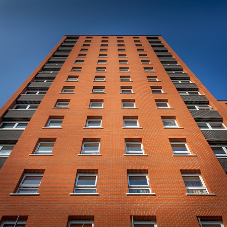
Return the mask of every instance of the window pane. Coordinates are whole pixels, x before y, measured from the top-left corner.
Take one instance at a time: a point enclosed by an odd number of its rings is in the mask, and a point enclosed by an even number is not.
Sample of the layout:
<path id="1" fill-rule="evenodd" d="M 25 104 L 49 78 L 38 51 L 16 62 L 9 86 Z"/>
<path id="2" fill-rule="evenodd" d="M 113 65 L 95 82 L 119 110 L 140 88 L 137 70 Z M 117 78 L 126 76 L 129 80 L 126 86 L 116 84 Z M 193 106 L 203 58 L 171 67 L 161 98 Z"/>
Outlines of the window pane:
<path id="1" fill-rule="evenodd" d="M 148 184 L 146 176 L 129 176 L 129 181 L 130 185 L 144 185 L 148 186 Z"/>
<path id="2" fill-rule="evenodd" d="M 154 227 L 154 224 L 134 224 L 134 227 Z"/>
<path id="3" fill-rule="evenodd" d="M 50 120 L 49 125 L 49 127 L 61 127 L 62 121 L 63 120 Z"/>
<path id="4" fill-rule="evenodd" d="M 79 176 L 78 178 L 77 185 L 79 186 L 83 185 L 81 186 L 86 185 L 90 185 L 95 186 L 96 178 L 96 176 Z"/>
<path id="5" fill-rule="evenodd" d="M 213 129 L 224 129 L 224 127 L 222 123 L 210 123 L 210 125 L 212 128 Z"/>
<path id="6" fill-rule="evenodd" d="M 212 147 L 212 149 L 215 155 L 216 154 L 224 154 L 225 155 L 226 154 L 222 147 Z"/>
<path id="7" fill-rule="evenodd" d="M 26 128 L 26 127 L 28 123 L 17 123 L 19 124 L 15 127 L 18 128 Z"/>
<path id="8" fill-rule="evenodd" d="M 132 102 L 127 102 L 129 103 L 123 102 L 123 108 L 134 108 L 134 103 Z"/>
<path id="9" fill-rule="evenodd" d="M 188 193 L 199 194 L 207 194 L 207 191 L 204 189 L 187 189 Z"/>
<path id="10" fill-rule="evenodd" d="M 209 129 L 209 128 L 206 123 L 197 123 L 200 129 Z"/>
<path id="11" fill-rule="evenodd" d="M 15 124 L 16 123 L 3 123 L 1 126 L 1 128 L 13 128 Z"/>
<path id="12" fill-rule="evenodd" d="M 168 104 L 165 102 L 158 102 L 160 103 L 156 103 L 158 108 L 168 108 Z"/>
<path id="13" fill-rule="evenodd" d="M 15 109 L 26 109 L 28 105 L 16 105 Z"/>
<path id="14" fill-rule="evenodd" d="M 53 149 L 54 143 L 40 143 L 37 153 L 51 153 Z"/>
<path id="15" fill-rule="evenodd" d="M 150 190 L 148 189 L 129 189 L 129 193 L 150 193 Z"/>
<path id="16" fill-rule="evenodd" d="M 75 193 L 96 193 L 96 189 L 75 189 Z"/>
<path id="17" fill-rule="evenodd" d="M 87 125 L 89 127 L 97 127 L 101 126 L 101 120 L 88 120 Z"/>
<path id="18" fill-rule="evenodd" d="M 177 126 L 175 120 L 169 120 L 165 119 L 167 120 L 164 119 L 162 120 L 165 127 L 172 127 L 170 126 L 174 127 L 172 126 Z"/>
<path id="19" fill-rule="evenodd" d="M 39 185 L 41 183 L 42 177 L 43 176 L 26 176 L 22 182 L 22 185 Z"/>
<path id="20" fill-rule="evenodd" d="M 124 120 L 124 126 L 127 127 L 137 127 L 138 125 L 137 124 L 137 120 Z"/>
<path id="21" fill-rule="evenodd" d="M 38 189 L 36 188 L 30 188 L 26 189 L 20 188 L 17 193 L 24 194 L 24 193 L 28 193 L 32 194 L 33 193 L 37 193 Z"/>
<path id="22" fill-rule="evenodd" d="M 187 151 L 187 149 L 185 145 L 186 144 L 171 144 L 172 148 L 174 152 L 185 151 Z"/>
<path id="23" fill-rule="evenodd" d="M 12 151 L 14 147 L 15 146 L 5 146 L 3 144 L 2 149 L 0 145 L 0 155 L 9 155 Z"/>
<path id="24" fill-rule="evenodd" d="M 185 187 L 203 187 L 203 186 L 199 178 L 200 177 L 196 177 L 197 176 L 193 177 L 183 177 L 185 185 L 187 186 Z"/>
<path id="25" fill-rule="evenodd" d="M 102 103 L 96 102 L 92 102 L 94 103 L 91 103 L 90 107 L 93 108 L 102 108 Z"/>
<path id="26" fill-rule="evenodd" d="M 152 93 L 162 93 L 162 90 L 160 89 L 152 89 Z"/>
<path id="27" fill-rule="evenodd" d="M 99 143 L 85 143 L 83 149 L 84 152 L 90 152 L 90 153 L 94 152 L 98 152 L 99 148 Z"/>
<path id="28" fill-rule="evenodd" d="M 134 144 L 126 143 L 127 152 L 131 152 L 136 153 L 136 152 L 141 153 L 142 152 L 142 148 L 141 144 Z"/>
<path id="29" fill-rule="evenodd" d="M 221 224 L 202 224 L 202 227 L 221 227 Z"/>

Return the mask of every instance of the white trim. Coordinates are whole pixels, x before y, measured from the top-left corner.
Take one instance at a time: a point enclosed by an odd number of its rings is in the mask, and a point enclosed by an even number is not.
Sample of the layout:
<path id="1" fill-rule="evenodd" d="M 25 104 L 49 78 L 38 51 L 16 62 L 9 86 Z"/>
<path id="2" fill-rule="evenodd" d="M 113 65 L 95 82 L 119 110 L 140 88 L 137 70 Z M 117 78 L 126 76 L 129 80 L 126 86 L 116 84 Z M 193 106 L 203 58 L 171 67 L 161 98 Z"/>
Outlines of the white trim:
<path id="1" fill-rule="evenodd" d="M 187 155 L 185 154 L 191 155 L 189 148 L 186 142 L 170 142 L 170 143 L 172 147 L 172 148 L 174 155 L 182 155 L 180 154 L 185 155 Z M 183 151 L 176 151 L 174 152 L 172 144 L 173 146 L 175 144 L 181 144 L 185 146 L 186 150 L 186 151 L 181 150 Z"/>
<path id="2" fill-rule="evenodd" d="M 81 153 L 82 154 L 99 154 L 100 152 L 100 142 L 83 142 Z M 85 148 L 83 147 L 87 144 L 98 144 L 97 151 L 91 151 L 93 152 L 89 151 L 84 151 Z M 96 146 L 95 147 L 96 149 Z"/>
<path id="3" fill-rule="evenodd" d="M 129 108 L 136 108 L 135 103 L 136 102 L 122 102 L 122 108 L 126 109 Z M 131 107 L 124 107 L 124 104 L 133 104 L 133 107 L 129 106 Z"/>
<path id="4" fill-rule="evenodd" d="M 105 88 L 101 89 L 93 88 L 92 93 L 104 93 L 105 92 Z"/>
<path id="5" fill-rule="evenodd" d="M 94 109 L 93 108 L 95 109 L 98 108 L 103 108 L 103 102 L 90 102 L 90 104 L 89 108 L 90 108 Z M 92 107 L 92 105 L 93 103 L 97 103 L 101 104 L 101 107 L 100 106 L 98 107 L 93 107 L 95 106 Z"/>
<path id="6" fill-rule="evenodd" d="M 166 109 L 171 107 L 169 105 L 168 102 L 156 102 L 157 110 L 158 109 Z M 167 107 L 159 107 L 157 104 L 158 103 L 162 103 L 163 105 L 163 103 L 167 104 Z"/>
<path id="7" fill-rule="evenodd" d="M 101 128 L 102 126 L 102 119 L 87 119 L 86 126 L 88 128 Z M 89 127 L 89 122 L 94 122 L 95 121 L 99 121 L 100 125 L 98 126 L 92 126 L 90 125 Z"/>
<path id="8" fill-rule="evenodd" d="M 126 154 L 144 154 L 143 146 L 142 142 L 125 142 L 125 148 Z M 130 145 L 136 144 L 140 144 L 141 150 L 142 151 L 131 151 L 127 148 L 127 144 L 132 144 Z"/>
<path id="9" fill-rule="evenodd" d="M 139 126 L 138 119 L 123 119 L 123 122 L 124 128 L 139 128 Z M 126 126 L 125 122 L 127 121 L 132 122 L 136 122 L 136 126 Z"/>
<path id="10" fill-rule="evenodd" d="M 197 124 L 201 131 L 202 130 L 227 130 L 227 127 L 221 122 L 197 122 Z M 224 128 L 220 128 L 214 129 L 212 128 L 212 124 L 219 124 Z M 204 129 L 200 127 L 205 127 L 203 126 L 199 126 L 199 124 L 207 124 L 205 125 L 209 128 L 204 128 Z"/>
<path id="11" fill-rule="evenodd" d="M 38 144 L 34 153 L 35 154 L 51 154 L 53 150 L 54 146 L 55 142 L 39 142 L 39 144 Z M 40 153 L 39 149 L 41 145 L 43 145 L 44 144 L 53 144 L 52 149 L 52 150 L 47 152 L 48 151 L 41 151 Z"/>
<path id="12" fill-rule="evenodd" d="M 92 227 L 94 227 L 94 221 L 90 220 L 71 220 L 73 221 L 69 221 L 67 225 L 67 227 L 71 227 L 72 224 L 92 224 Z"/>

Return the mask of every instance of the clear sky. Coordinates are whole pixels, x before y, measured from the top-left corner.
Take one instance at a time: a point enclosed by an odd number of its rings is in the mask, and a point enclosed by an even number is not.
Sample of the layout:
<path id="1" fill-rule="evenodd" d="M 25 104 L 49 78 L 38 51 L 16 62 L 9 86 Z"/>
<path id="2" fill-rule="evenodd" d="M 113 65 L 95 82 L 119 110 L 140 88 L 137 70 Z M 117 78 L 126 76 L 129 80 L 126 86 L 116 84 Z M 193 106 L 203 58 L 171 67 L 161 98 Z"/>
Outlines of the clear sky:
<path id="1" fill-rule="evenodd" d="M 218 100 L 227 100 L 226 86 L 227 84 L 226 68 L 227 52 L 227 0 L 221 0 L 113 0 L 22 0 L 0 0 L 0 76 L 1 80 L 0 99 L 0 107 L 4 104 L 54 47 L 64 35 L 74 35 L 72 34 L 91 35 L 161 35 L 192 71 Z"/>

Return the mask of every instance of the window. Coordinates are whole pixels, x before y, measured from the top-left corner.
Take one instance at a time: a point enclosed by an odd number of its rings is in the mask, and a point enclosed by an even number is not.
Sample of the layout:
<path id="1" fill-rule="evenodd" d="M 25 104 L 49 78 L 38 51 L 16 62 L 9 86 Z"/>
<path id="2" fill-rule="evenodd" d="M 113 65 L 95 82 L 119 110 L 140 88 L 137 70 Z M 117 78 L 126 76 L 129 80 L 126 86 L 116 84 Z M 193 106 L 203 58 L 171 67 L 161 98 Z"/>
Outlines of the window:
<path id="1" fill-rule="evenodd" d="M 99 57 L 107 57 L 107 54 L 99 54 Z"/>
<path id="2" fill-rule="evenodd" d="M 84 64 L 84 60 L 77 60 L 76 59 L 75 64 Z"/>
<path id="3" fill-rule="evenodd" d="M 17 104 L 14 108 L 14 109 L 21 110 L 36 110 L 38 108 L 39 104 Z"/>
<path id="4" fill-rule="evenodd" d="M 177 123 L 175 119 L 162 119 L 162 121 L 165 129 L 166 128 L 178 128 L 178 127 Z"/>
<path id="5" fill-rule="evenodd" d="M 107 43 L 109 41 L 107 40 L 101 40 L 101 42 Z"/>
<path id="6" fill-rule="evenodd" d="M 99 154 L 100 150 L 100 142 L 83 142 L 81 154 Z"/>
<path id="7" fill-rule="evenodd" d="M 154 82 L 158 81 L 157 76 L 148 76 L 147 78 L 148 82 Z"/>
<path id="8" fill-rule="evenodd" d="M 86 123 L 86 127 L 91 128 L 101 128 L 102 124 L 102 119 L 90 119 L 88 118 Z"/>
<path id="9" fill-rule="evenodd" d="M 138 118 L 136 119 L 131 119 L 127 117 L 126 119 L 125 116 L 123 120 L 124 126 L 124 127 L 129 128 L 138 128 L 139 126 L 138 122 Z"/>
<path id="10" fill-rule="evenodd" d="M 67 81 L 78 81 L 78 76 L 68 76 Z"/>
<path id="11" fill-rule="evenodd" d="M 151 67 L 145 67 L 144 70 L 144 72 L 154 72 L 153 68 Z"/>
<path id="12" fill-rule="evenodd" d="M 108 44 L 101 44 L 101 47 L 108 47 Z"/>
<path id="13" fill-rule="evenodd" d="M 79 173 L 81 174 L 77 174 L 76 182 L 75 186 L 74 193 L 96 193 L 97 181 L 97 174 L 85 174 Z"/>
<path id="14" fill-rule="evenodd" d="M 69 88 L 71 87 L 64 87 L 62 91 L 62 93 L 74 93 L 74 87 Z"/>
<path id="15" fill-rule="evenodd" d="M 104 93 L 105 91 L 105 87 L 103 86 L 94 86 L 92 92 L 93 93 Z"/>
<path id="16" fill-rule="evenodd" d="M 130 82 L 131 80 L 130 76 L 120 76 L 120 82 Z"/>
<path id="17" fill-rule="evenodd" d="M 128 174 L 128 181 L 129 193 L 134 193 L 138 194 L 145 193 L 151 193 L 150 191 L 148 175 L 146 174 Z"/>
<path id="18" fill-rule="evenodd" d="M 9 220 L 11 221 L 4 221 L 1 225 L 1 227 L 14 227 L 16 222 L 16 219 L 15 221 Z M 26 225 L 26 221 L 18 221 L 16 227 L 25 227 Z"/>
<path id="19" fill-rule="evenodd" d="M 159 94 L 163 93 L 162 88 L 157 86 L 158 87 L 151 87 L 152 94 Z"/>
<path id="20" fill-rule="evenodd" d="M 179 155 L 189 155 L 190 153 L 189 149 L 186 143 L 187 142 L 171 142 L 172 149 L 174 153 L 174 154 Z"/>
<path id="21" fill-rule="evenodd" d="M 2 122 L 1 127 L 0 125 L 0 129 L 25 129 L 28 123 L 29 122 Z"/>
<path id="22" fill-rule="evenodd" d="M 92 39 L 94 37 L 88 36 L 87 35 L 86 39 Z"/>
<path id="23" fill-rule="evenodd" d="M 117 40 L 117 43 L 124 43 L 124 40 Z"/>
<path id="24" fill-rule="evenodd" d="M 161 108 L 159 109 L 164 108 L 170 108 L 170 107 L 167 101 L 158 101 L 160 100 L 156 101 L 157 108 Z"/>
<path id="25" fill-rule="evenodd" d="M 139 40 L 134 40 L 134 43 L 139 43 L 141 41 Z"/>
<path id="26" fill-rule="evenodd" d="M 227 144 L 221 144 L 223 145 L 219 144 L 221 145 L 216 144 L 218 145 L 210 145 L 212 150 L 213 150 L 214 154 L 218 157 L 216 158 L 220 157 L 219 158 L 223 157 L 227 157 Z"/>
<path id="27" fill-rule="evenodd" d="M 89 50 L 87 49 L 82 48 L 80 51 L 83 52 L 87 52 Z"/>
<path id="28" fill-rule="evenodd" d="M 103 102 L 90 102 L 90 108 L 103 108 Z"/>
<path id="29" fill-rule="evenodd" d="M 125 47 L 125 44 L 119 44 L 116 46 L 121 47 Z"/>
<path id="30" fill-rule="evenodd" d="M 201 94 L 197 91 L 178 91 L 180 95 L 199 95 Z"/>
<path id="31" fill-rule="evenodd" d="M 68 223 L 67 227 L 94 227 L 94 221 L 88 220 L 73 220 L 69 222 Z"/>
<path id="32" fill-rule="evenodd" d="M 123 36 L 118 36 L 117 39 L 123 39 Z"/>
<path id="33" fill-rule="evenodd" d="M 35 173 L 25 173 L 23 177 L 16 193 L 23 194 L 36 194 L 38 190 L 42 180 L 43 174 Z"/>
<path id="34" fill-rule="evenodd" d="M 74 67 L 74 69 L 73 67 L 71 71 L 81 72 L 82 68 L 83 67 Z"/>
<path id="35" fill-rule="evenodd" d="M 107 49 L 100 49 L 100 52 L 107 52 L 109 50 Z"/>
<path id="36" fill-rule="evenodd" d="M 186 187 L 189 194 L 209 194 L 206 187 L 200 174 L 182 174 L 183 179 Z"/>
<path id="37" fill-rule="evenodd" d="M 202 122 L 197 122 L 197 124 L 201 130 L 219 130 L 223 129 L 221 130 L 226 130 L 226 127 L 223 123 L 219 122 L 208 122 L 210 123 L 206 122 L 208 123 Z"/>
<path id="38" fill-rule="evenodd" d="M 55 142 L 39 142 L 39 143 L 35 151 L 35 154 L 51 154 L 54 146 Z"/>
<path id="39" fill-rule="evenodd" d="M 127 154 L 135 154 L 133 155 L 140 154 L 144 154 L 142 142 L 125 142 L 126 155 Z"/>
<path id="40" fill-rule="evenodd" d="M 95 76 L 94 81 L 96 82 L 100 82 L 105 81 L 105 77 L 103 76 Z"/>
<path id="41" fill-rule="evenodd" d="M 86 57 L 86 54 L 79 54 L 78 57 Z"/>
<path id="42" fill-rule="evenodd" d="M 98 60 L 97 64 L 107 64 L 107 61 L 105 60 Z"/>
<path id="43" fill-rule="evenodd" d="M 127 57 L 127 55 L 125 54 L 118 54 L 118 57 L 125 58 L 123 57 Z"/>
<path id="44" fill-rule="evenodd" d="M 129 68 L 127 67 L 120 67 L 119 70 L 121 72 L 129 72 Z"/>
<path id="45" fill-rule="evenodd" d="M 157 227 L 156 222 L 150 221 L 135 221 L 133 222 L 134 226 L 132 227 Z"/>
<path id="46" fill-rule="evenodd" d="M 125 49 L 118 49 L 118 52 L 125 52 L 127 50 Z"/>
<path id="47" fill-rule="evenodd" d="M 147 54 L 139 54 L 139 57 L 142 58 L 147 57 Z"/>
<path id="48" fill-rule="evenodd" d="M 55 80 L 53 79 L 37 79 L 33 82 L 53 82 Z M 56 65 L 58 64 L 53 64 Z"/>
<path id="49" fill-rule="evenodd" d="M 122 101 L 122 108 L 135 108 L 135 101 L 131 101 L 125 100 L 127 101 L 123 100 Z"/>
<path id="50" fill-rule="evenodd" d="M 133 92 L 132 87 L 131 86 L 123 87 L 122 85 L 121 89 L 121 93 L 126 94 L 134 93 Z"/>
<path id="51" fill-rule="evenodd" d="M 142 47 L 142 44 L 135 44 L 136 47 Z"/>
<path id="52" fill-rule="evenodd" d="M 187 108 L 190 110 L 212 110 L 212 107 L 208 105 L 187 105 Z"/>
<path id="53" fill-rule="evenodd" d="M 55 107 L 58 108 L 68 108 L 69 104 L 69 101 L 60 101 L 56 103 Z"/>
<path id="54" fill-rule="evenodd" d="M 119 64 L 128 64 L 128 61 L 126 60 L 119 60 Z"/>
<path id="55" fill-rule="evenodd" d="M 96 72 L 106 72 L 106 68 L 104 67 L 97 67 L 96 70 Z"/>
<path id="56" fill-rule="evenodd" d="M 63 119 L 50 119 L 48 122 L 47 126 L 45 127 L 56 128 L 61 127 L 61 125 L 63 121 Z"/>
<path id="57" fill-rule="evenodd" d="M 86 47 L 90 47 L 90 44 L 84 44 L 81 46 Z"/>
<path id="58" fill-rule="evenodd" d="M 31 94 L 38 95 L 42 95 L 46 94 L 47 91 L 35 91 L 31 90 L 33 91 L 30 90 L 28 92 L 27 90 L 25 94 Z"/>
<path id="59" fill-rule="evenodd" d="M 189 80 L 172 80 L 173 83 L 191 83 L 191 81 Z"/>
<path id="60" fill-rule="evenodd" d="M 144 49 L 137 49 L 138 52 L 144 52 Z"/>
<path id="61" fill-rule="evenodd" d="M 141 60 L 141 63 L 144 64 L 150 64 L 150 61 L 148 60 Z"/>
<path id="62" fill-rule="evenodd" d="M 8 157 L 12 151 L 14 147 L 14 144 L 7 144 L 3 145 L 5 144 L 0 144 L 0 157 Z"/>
<path id="63" fill-rule="evenodd" d="M 200 223 L 203 225 L 200 227 L 224 227 L 223 223 L 221 222 L 223 221 L 201 221 Z"/>
<path id="64" fill-rule="evenodd" d="M 133 39 L 139 39 L 139 37 L 133 37 Z"/>

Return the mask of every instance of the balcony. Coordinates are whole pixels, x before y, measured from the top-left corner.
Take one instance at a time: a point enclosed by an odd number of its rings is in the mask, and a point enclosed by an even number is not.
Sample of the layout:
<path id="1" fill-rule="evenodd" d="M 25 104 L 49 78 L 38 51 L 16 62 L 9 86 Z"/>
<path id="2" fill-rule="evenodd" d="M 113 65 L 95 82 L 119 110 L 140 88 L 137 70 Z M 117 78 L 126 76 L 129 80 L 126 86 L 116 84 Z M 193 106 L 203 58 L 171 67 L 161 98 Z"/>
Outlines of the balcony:
<path id="1" fill-rule="evenodd" d="M 225 158 L 218 158 L 218 160 L 226 173 L 227 173 L 227 159 Z"/>
<path id="2" fill-rule="evenodd" d="M 32 82 L 28 85 L 28 89 L 31 90 L 49 90 L 47 89 L 51 86 L 52 82 Z"/>
<path id="3" fill-rule="evenodd" d="M 8 157 L 0 157 L 0 169 L 1 169 L 5 162 L 7 158 Z"/>
<path id="4" fill-rule="evenodd" d="M 194 83 L 174 83 L 174 84 L 178 91 L 198 91 L 198 86 Z"/>
<path id="5" fill-rule="evenodd" d="M 204 136 L 208 142 L 227 142 L 227 130 L 201 130 Z"/>
<path id="6" fill-rule="evenodd" d="M 181 65 L 173 64 L 163 64 L 163 68 L 164 67 L 166 71 L 182 71 L 183 73 L 183 69 Z"/>
<path id="7" fill-rule="evenodd" d="M 54 57 L 67 57 L 69 55 L 70 51 L 64 51 L 66 52 L 60 51 L 58 51 L 54 53 Z"/>
<path id="8" fill-rule="evenodd" d="M 156 52 L 168 52 L 168 49 L 165 47 L 153 47 L 153 50 Z"/>
<path id="9" fill-rule="evenodd" d="M 161 58 L 163 57 L 159 58 L 160 62 L 163 64 L 177 64 L 177 62 L 175 58 L 163 58 L 165 57 Z"/>
<path id="10" fill-rule="evenodd" d="M 164 44 L 160 42 L 161 43 L 151 43 L 149 44 L 153 47 L 164 47 Z"/>
<path id="11" fill-rule="evenodd" d="M 39 104 L 42 100 L 45 95 L 33 95 L 25 94 L 21 94 L 17 100 L 17 103 L 20 104 Z"/>
<path id="12" fill-rule="evenodd" d="M 24 130 L 0 130 L 0 137 L 2 142 L 3 140 L 5 144 L 11 143 L 15 143 L 15 141 L 18 141 L 20 137 Z"/>
<path id="13" fill-rule="evenodd" d="M 4 121 L 29 121 L 32 117 L 35 112 L 35 110 L 21 110 L 15 109 L 11 109 L 7 111 L 3 118 Z"/>
<path id="14" fill-rule="evenodd" d="M 181 97 L 185 103 L 186 104 L 205 104 L 203 105 L 207 104 L 207 105 L 209 104 L 209 100 L 205 97 L 207 96 L 201 95 L 183 95 L 185 96 L 181 96 Z"/>
<path id="15" fill-rule="evenodd" d="M 223 118 L 222 117 L 218 112 L 219 111 L 213 110 L 190 110 L 190 112 L 195 120 L 198 121 L 204 121 L 202 122 L 211 121 L 218 121 L 216 120 L 222 121 Z"/>
<path id="16" fill-rule="evenodd" d="M 183 73 L 177 72 L 175 73 L 168 73 L 168 74 L 172 81 L 173 80 L 183 80 L 181 79 L 186 80 L 190 80 L 190 78 L 188 74 L 187 73 Z"/>
<path id="17" fill-rule="evenodd" d="M 172 57 L 172 54 L 168 52 L 156 52 L 156 55 L 159 57 Z"/>
<path id="18" fill-rule="evenodd" d="M 57 75 L 57 73 L 39 73 L 36 75 L 36 79 L 54 79 Z"/>
<path id="19" fill-rule="evenodd" d="M 57 51 L 71 51 L 72 49 L 72 47 L 59 47 Z"/>
<path id="20" fill-rule="evenodd" d="M 47 64 L 43 66 L 42 70 L 43 72 L 48 71 L 59 71 L 61 69 L 62 65 L 63 64 L 59 65 L 57 65 Z"/>

